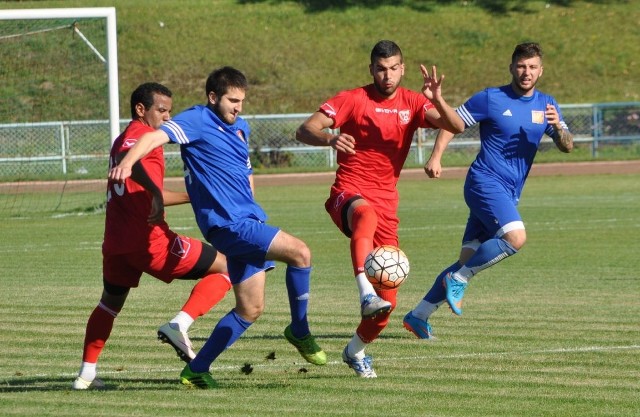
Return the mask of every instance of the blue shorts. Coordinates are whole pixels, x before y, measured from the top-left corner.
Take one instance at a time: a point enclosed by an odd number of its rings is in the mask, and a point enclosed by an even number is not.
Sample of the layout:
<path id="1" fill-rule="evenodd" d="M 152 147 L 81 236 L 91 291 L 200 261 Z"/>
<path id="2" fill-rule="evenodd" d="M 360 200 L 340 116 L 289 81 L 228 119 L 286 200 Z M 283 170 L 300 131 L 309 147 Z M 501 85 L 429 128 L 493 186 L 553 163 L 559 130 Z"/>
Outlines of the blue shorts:
<path id="1" fill-rule="evenodd" d="M 245 219 L 237 223 L 223 227 L 210 230 L 206 239 L 217 249 L 226 256 L 228 272 L 232 284 L 237 284 L 262 271 L 269 271 L 275 267 L 275 262 L 265 259 L 268 250 L 273 240 L 280 229 L 255 219 Z"/>
<path id="2" fill-rule="evenodd" d="M 522 222 L 520 214 L 517 208 L 518 199 L 510 194 L 500 183 L 485 183 L 479 184 L 477 183 L 469 187 L 465 183 L 464 194 L 465 201 L 470 210 L 470 212 L 465 231 L 462 240 L 463 244 L 475 240 L 482 242 L 495 237 L 501 237 L 504 233 L 504 226 L 517 222 Z"/>

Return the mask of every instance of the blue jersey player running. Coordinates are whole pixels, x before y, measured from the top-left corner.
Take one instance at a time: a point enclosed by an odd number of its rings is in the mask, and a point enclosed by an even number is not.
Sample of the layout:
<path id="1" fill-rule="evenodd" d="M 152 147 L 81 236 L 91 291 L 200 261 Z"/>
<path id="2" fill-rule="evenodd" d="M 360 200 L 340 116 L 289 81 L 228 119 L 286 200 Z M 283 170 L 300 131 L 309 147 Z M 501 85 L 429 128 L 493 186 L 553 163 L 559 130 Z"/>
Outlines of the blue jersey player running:
<path id="1" fill-rule="evenodd" d="M 479 123 L 481 146 L 479 153 L 469 169 L 464 186 L 464 197 L 470 212 L 462 240 L 462 246 L 459 259 L 440 273 L 429 291 L 413 310 L 406 314 L 403 321 L 404 327 L 420 339 L 428 339 L 433 336 L 428 319 L 445 300 L 455 314 L 461 315 L 463 294 L 471 278 L 481 271 L 516 253 L 526 242 L 525 228 L 517 207 L 522 190 L 544 133 L 551 137 L 559 150 L 568 153 L 573 149 L 573 137 L 563 119 L 557 103 L 553 97 L 536 90 L 535 86 L 543 72 L 541 47 L 535 43 L 524 43 L 516 46 L 509 68 L 512 76 L 512 82 L 505 86 L 489 88 L 477 93 L 456 110 L 464 122 L 466 128 Z M 442 170 L 440 161 L 443 152 L 454 135 L 442 129 L 438 134 L 431 157 L 425 166 L 426 174 L 433 178 L 439 177 Z"/>
<path id="2" fill-rule="evenodd" d="M 111 170 L 109 176 L 112 180 L 123 181 L 131 175 L 131 168 L 135 162 L 152 150 L 169 142 L 180 144 L 182 157 L 185 167 L 185 183 L 199 228 L 206 239 L 227 257 L 228 273 L 233 285 L 236 301 L 236 306 L 218 322 L 209 338 L 193 360 L 182 371 L 180 377 L 183 384 L 205 389 L 214 388 L 216 384 L 209 371 L 211 364 L 225 349 L 233 344 L 261 314 L 264 308 L 266 271 L 273 269 L 277 260 L 287 264 L 285 278 L 291 312 L 291 324 L 284 329 L 284 337 L 296 347 L 305 360 L 316 365 L 326 365 L 326 354 L 317 344 L 310 332 L 307 320 L 307 309 L 310 286 L 311 256 L 309 248 L 302 240 L 266 223 L 267 216 L 254 199 L 252 169 L 250 161 L 248 141 L 250 130 L 248 123 L 239 116 L 245 97 L 247 82 L 245 75 L 233 67 L 223 67 L 212 71 L 206 82 L 207 104 L 191 107 L 164 124 L 160 129 L 143 135 L 119 164 Z M 161 215 L 164 210 L 162 196 L 153 195 L 152 214 Z"/>

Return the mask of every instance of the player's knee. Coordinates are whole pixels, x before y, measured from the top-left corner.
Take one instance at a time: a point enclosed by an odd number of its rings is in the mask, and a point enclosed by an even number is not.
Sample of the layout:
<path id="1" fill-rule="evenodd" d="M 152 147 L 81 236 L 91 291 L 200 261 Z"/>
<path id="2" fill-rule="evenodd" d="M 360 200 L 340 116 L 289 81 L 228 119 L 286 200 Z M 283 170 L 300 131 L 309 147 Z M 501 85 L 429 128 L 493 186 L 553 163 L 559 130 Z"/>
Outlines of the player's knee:
<path id="1" fill-rule="evenodd" d="M 373 207 L 367 204 L 356 207 L 353 211 L 351 221 L 351 229 L 353 233 L 353 238 L 360 237 L 363 235 L 370 235 L 372 238 L 377 227 L 378 221 L 377 215 Z"/>
<path id="2" fill-rule="evenodd" d="M 235 309 L 237 314 L 241 316 L 243 319 L 248 321 L 252 323 L 256 321 L 262 314 L 264 310 L 264 303 L 253 303 L 249 305 L 243 304 L 245 305 L 237 305 Z"/>
<path id="3" fill-rule="evenodd" d="M 502 239 L 509 243 L 517 252 L 523 247 L 526 242 L 527 237 L 524 228 L 519 230 L 514 230 L 509 232 L 502 236 Z"/>
<path id="4" fill-rule="evenodd" d="M 297 267 L 304 268 L 311 266 L 311 252 L 309 248 L 306 243 L 301 240 L 297 239 L 295 245 L 293 252 L 292 262 L 290 264 Z"/>

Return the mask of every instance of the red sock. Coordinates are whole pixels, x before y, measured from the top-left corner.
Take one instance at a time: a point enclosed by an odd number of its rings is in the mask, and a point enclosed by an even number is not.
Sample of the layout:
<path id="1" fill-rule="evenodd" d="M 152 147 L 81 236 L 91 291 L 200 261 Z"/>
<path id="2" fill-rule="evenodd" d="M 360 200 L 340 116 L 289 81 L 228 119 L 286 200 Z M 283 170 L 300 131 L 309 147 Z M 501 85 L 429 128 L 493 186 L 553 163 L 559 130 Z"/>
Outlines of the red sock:
<path id="1" fill-rule="evenodd" d="M 115 319 L 119 312 L 110 308 L 100 302 L 94 309 L 88 320 L 85 335 L 83 357 L 83 362 L 96 363 L 111 333 Z"/>
<path id="2" fill-rule="evenodd" d="M 195 319 L 205 314 L 215 306 L 219 301 L 223 299 L 226 294 L 231 288 L 231 284 L 227 275 L 219 273 L 208 275 L 201 279 L 193 288 L 189 298 L 181 309 Z"/>
<path id="3" fill-rule="evenodd" d="M 356 331 L 357 334 L 363 342 L 370 343 L 377 339 L 380 334 L 388 324 L 391 312 L 395 309 L 397 302 L 397 295 L 398 289 L 380 290 L 376 290 L 377 294 L 383 299 L 390 302 L 392 305 L 391 309 L 386 313 L 378 315 L 371 319 L 362 319 Z"/>
<path id="4" fill-rule="evenodd" d="M 373 249 L 373 242 L 374 236 L 377 226 L 377 215 L 374 209 L 369 205 L 361 205 L 354 209 L 352 215 L 352 235 L 350 243 L 352 263 L 354 271 L 354 276 L 364 271 L 364 264 L 366 257 Z"/>

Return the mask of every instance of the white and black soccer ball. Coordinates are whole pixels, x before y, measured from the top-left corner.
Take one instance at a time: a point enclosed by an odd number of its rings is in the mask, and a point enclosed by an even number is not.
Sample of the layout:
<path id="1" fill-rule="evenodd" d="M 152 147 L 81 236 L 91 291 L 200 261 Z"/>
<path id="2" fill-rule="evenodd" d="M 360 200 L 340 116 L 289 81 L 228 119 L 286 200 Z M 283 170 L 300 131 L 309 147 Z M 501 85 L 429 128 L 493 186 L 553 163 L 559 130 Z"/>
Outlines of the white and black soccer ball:
<path id="1" fill-rule="evenodd" d="M 399 287 L 406 279 L 410 270 L 409 260 L 403 251 L 395 246 L 388 245 L 384 245 L 376 248 L 366 257 L 364 266 L 365 274 L 370 282 L 378 289 L 391 289 Z"/>

